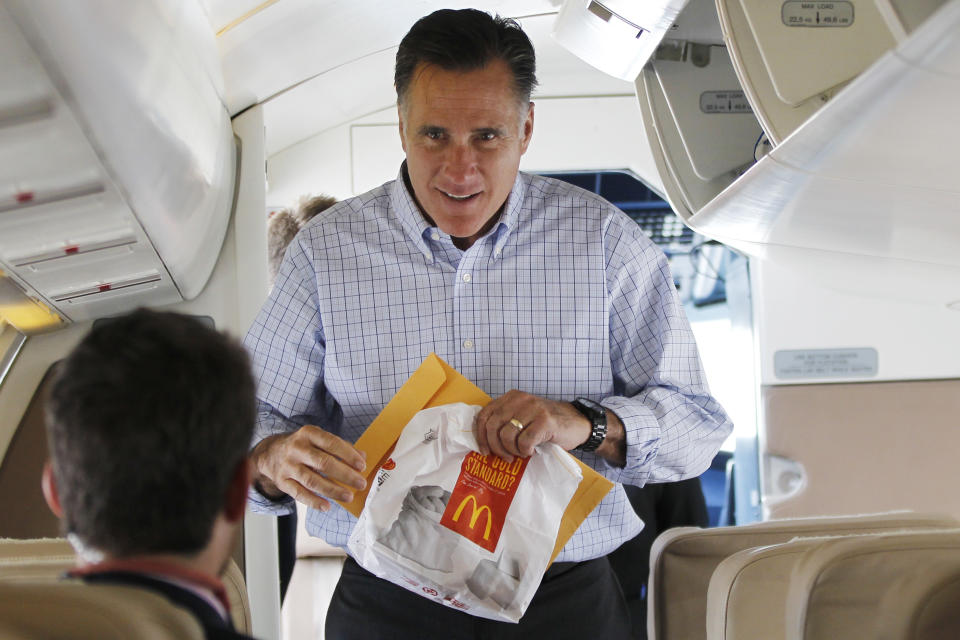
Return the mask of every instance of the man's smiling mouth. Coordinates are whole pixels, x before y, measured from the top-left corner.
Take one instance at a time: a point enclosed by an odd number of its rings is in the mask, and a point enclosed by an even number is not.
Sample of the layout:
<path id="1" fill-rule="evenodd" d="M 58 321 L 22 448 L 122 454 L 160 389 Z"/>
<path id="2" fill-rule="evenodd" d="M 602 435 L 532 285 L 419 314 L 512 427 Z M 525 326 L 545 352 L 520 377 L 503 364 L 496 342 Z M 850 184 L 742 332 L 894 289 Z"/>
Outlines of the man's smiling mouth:
<path id="1" fill-rule="evenodd" d="M 475 197 L 480 194 L 478 193 L 480 192 L 471 194 L 463 195 L 456 195 L 440 190 L 444 195 L 449 198 L 456 201 L 465 201 Z"/>

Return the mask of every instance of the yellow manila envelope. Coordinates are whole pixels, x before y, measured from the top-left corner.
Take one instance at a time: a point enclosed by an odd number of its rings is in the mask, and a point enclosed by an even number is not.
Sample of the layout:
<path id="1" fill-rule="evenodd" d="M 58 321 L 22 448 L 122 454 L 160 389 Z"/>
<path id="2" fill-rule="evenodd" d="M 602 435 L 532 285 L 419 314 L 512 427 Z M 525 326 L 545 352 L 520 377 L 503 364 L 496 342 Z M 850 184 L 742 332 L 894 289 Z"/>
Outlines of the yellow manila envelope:
<path id="1" fill-rule="evenodd" d="M 355 492 L 352 502 L 340 504 L 355 516 L 359 517 L 377 472 L 389 457 L 403 429 L 416 413 L 423 409 L 458 402 L 482 406 L 492 401 L 488 395 L 437 356 L 431 353 L 400 389 L 356 442 L 354 447 L 366 453 L 368 464 L 366 473 L 367 489 Z M 579 526 L 613 487 L 613 483 L 571 455 L 581 469 L 583 477 L 563 516 L 551 558 L 551 563 Z"/>

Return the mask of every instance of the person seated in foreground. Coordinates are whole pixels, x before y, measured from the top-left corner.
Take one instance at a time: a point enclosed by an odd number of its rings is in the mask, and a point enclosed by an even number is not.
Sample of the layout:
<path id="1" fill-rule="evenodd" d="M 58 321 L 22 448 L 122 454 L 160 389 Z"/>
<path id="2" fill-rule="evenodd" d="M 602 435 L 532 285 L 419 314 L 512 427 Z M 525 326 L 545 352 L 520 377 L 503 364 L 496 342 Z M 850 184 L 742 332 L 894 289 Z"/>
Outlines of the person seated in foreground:
<path id="1" fill-rule="evenodd" d="M 57 368 L 46 406 L 48 439 L 51 455 L 42 472 L 44 495 L 78 554 L 78 567 L 67 574 L 91 584 L 127 585 L 153 591 L 194 614 L 208 639 L 250 638 L 234 630 L 223 585 L 219 577 L 229 560 L 238 529 L 242 523 L 251 473 L 247 453 L 255 418 L 254 385 L 246 352 L 239 343 L 187 316 L 142 309 L 95 327 Z"/>

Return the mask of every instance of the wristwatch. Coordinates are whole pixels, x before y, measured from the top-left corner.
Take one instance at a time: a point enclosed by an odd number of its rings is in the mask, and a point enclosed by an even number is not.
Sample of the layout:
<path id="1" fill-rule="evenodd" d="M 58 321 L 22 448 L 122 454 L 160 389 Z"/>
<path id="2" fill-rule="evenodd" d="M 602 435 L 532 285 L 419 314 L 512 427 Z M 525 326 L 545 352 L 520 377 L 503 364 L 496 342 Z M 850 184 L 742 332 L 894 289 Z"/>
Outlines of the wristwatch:
<path id="1" fill-rule="evenodd" d="M 591 422 L 592 430 L 590 437 L 583 443 L 575 448 L 587 452 L 593 452 L 601 445 L 606 436 L 607 430 L 606 409 L 600 404 L 586 398 L 579 397 L 570 404 Z"/>

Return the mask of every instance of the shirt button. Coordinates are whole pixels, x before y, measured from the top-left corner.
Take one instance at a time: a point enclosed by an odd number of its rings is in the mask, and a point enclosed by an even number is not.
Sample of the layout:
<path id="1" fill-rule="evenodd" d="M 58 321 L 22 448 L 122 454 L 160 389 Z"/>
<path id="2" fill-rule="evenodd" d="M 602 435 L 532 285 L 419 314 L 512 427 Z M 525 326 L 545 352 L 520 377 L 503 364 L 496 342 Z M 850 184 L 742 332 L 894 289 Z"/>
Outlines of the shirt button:
<path id="1" fill-rule="evenodd" d="M 462 280 L 464 283 L 468 283 L 472 281 L 472 277 L 470 273 L 464 273 L 462 276 Z"/>
<path id="2" fill-rule="evenodd" d="M 462 345 L 465 349 L 469 350 L 473 349 L 474 345 L 474 341 L 470 339 L 467 339 L 463 341 Z"/>
<path id="3" fill-rule="evenodd" d="M 494 254 L 496 257 L 500 257 L 501 256 L 502 250 L 499 248 L 497 248 L 494 253 Z"/>
<path id="4" fill-rule="evenodd" d="M 436 231 L 432 231 L 431 236 L 432 240 L 437 241 L 441 240 L 440 239 L 440 234 Z"/>

